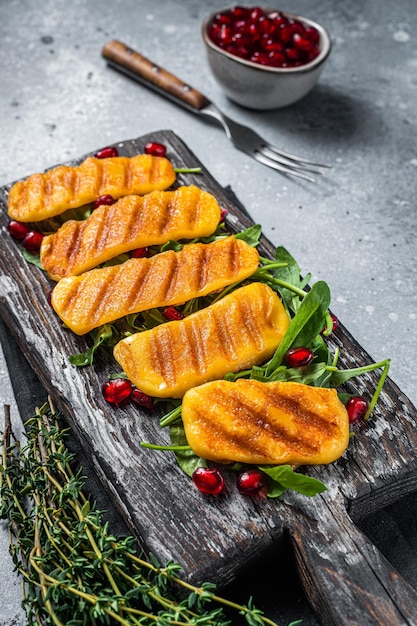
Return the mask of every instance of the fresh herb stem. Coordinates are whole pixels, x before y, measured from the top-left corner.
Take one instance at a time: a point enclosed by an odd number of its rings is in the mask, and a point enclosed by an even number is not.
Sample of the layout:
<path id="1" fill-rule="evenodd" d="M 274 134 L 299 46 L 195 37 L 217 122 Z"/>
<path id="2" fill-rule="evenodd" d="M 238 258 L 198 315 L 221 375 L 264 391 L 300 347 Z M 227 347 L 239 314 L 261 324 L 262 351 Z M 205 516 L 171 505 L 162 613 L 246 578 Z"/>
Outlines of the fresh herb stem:
<path id="1" fill-rule="evenodd" d="M 273 269 L 288 267 L 288 264 L 284 262 L 273 261 L 269 260 L 268 259 L 263 257 L 259 257 L 261 262 L 264 264 L 259 268 L 258 272 L 259 271 L 265 270 L 269 271 Z"/>
<path id="2" fill-rule="evenodd" d="M 179 405 L 179 406 L 175 408 L 161 418 L 160 423 L 160 427 L 164 427 L 172 423 L 178 419 L 181 415 L 182 411 L 182 405 Z"/>
<path id="3" fill-rule="evenodd" d="M 27 444 L 22 448 L 12 433 L 9 410 L 5 408 L 5 429 L 2 435 L 0 475 L 1 517 L 9 519 L 10 552 L 17 571 L 22 575 L 23 601 L 29 624 L 64 626 L 74 623 L 98 625 L 113 623 L 123 626 L 161 624 L 168 626 L 196 626 L 203 623 L 209 626 L 226 626 L 227 622 L 222 607 L 238 611 L 249 624 L 277 626 L 249 603 L 246 607 L 216 595 L 210 582 L 197 588 L 179 577 L 180 566 L 172 561 L 161 567 L 153 558 L 145 559 L 137 554 L 136 538 L 132 537 L 119 538 L 110 534 L 100 512 L 84 493 L 81 470 L 74 475 L 70 462 L 73 458 L 62 442 L 67 432 L 60 428 L 59 418 L 50 402 L 40 409 L 26 424 Z M 173 410 L 178 416 L 180 407 Z"/>
<path id="4" fill-rule="evenodd" d="M 196 167 L 192 168 L 174 168 L 175 173 L 201 173 L 202 170 L 201 167 Z"/>
<path id="5" fill-rule="evenodd" d="M 288 289 L 302 298 L 306 296 L 307 292 L 288 282 L 283 280 L 267 274 L 268 268 L 262 268 L 262 267 L 255 271 L 255 272 L 251 277 L 252 280 L 256 280 L 259 279 L 264 281 L 267 283 Z"/>

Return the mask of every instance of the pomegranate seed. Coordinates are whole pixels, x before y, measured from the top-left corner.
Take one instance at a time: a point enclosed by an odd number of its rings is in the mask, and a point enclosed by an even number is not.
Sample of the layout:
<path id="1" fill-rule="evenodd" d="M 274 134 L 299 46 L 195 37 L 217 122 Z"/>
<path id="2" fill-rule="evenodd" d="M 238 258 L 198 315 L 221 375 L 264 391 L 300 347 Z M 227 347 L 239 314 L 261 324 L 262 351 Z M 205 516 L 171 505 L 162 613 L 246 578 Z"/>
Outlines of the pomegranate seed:
<path id="1" fill-rule="evenodd" d="M 162 313 L 165 318 L 166 319 L 170 321 L 180 320 L 184 318 L 184 316 L 176 307 L 172 306 L 169 306 L 164 309 Z"/>
<path id="2" fill-rule="evenodd" d="M 299 20 L 288 18 L 275 10 L 267 11 L 258 6 L 251 7 L 235 7 L 217 14 L 208 29 L 208 35 L 214 43 L 232 55 L 263 65 L 271 67 L 292 67 L 308 63 L 319 54 L 320 35 L 316 28 L 305 25 Z"/>
<path id="3" fill-rule="evenodd" d="M 337 329 L 339 325 L 339 321 L 337 317 L 332 313 L 330 313 L 330 315 L 332 319 L 332 330 L 333 330 Z"/>
<path id="4" fill-rule="evenodd" d="M 309 26 L 305 28 L 305 35 L 309 40 L 310 42 L 316 46 L 318 46 L 320 40 L 320 36 L 319 33 L 316 28 Z"/>
<path id="5" fill-rule="evenodd" d="M 302 52 L 294 47 L 290 47 L 285 50 L 286 55 L 289 62 L 295 63 L 299 61 L 302 57 Z"/>
<path id="6" fill-rule="evenodd" d="M 237 479 L 237 490 L 243 495 L 253 496 L 258 495 L 266 495 L 267 482 L 266 475 L 258 469 L 251 469 L 239 473 Z"/>
<path id="7" fill-rule="evenodd" d="M 149 142 L 145 144 L 144 149 L 145 154 L 162 157 L 166 155 L 167 150 L 166 146 L 160 143 L 154 142 Z"/>
<path id="8" fill-rule="evenodd" d="M 332 325 L 331 332 L 335 331 L 338 327 L 339 325 L 339 321 L 337 317 L 332 313 L 330 311 L 330 316 L 332 320 Z M 326 327 L 325 327 L 322 332 L 326 331 Z"/>
<path id="9" fill-rule="evenodd" d="M 94 155 L 96 159 L 97 158 L 102 159 L 112 157 L 117 157 L 119 154 L 117 148 L 112 146 L 111 146 L 103 148 Z"/>
<path id="10" fill-rule="evenodd" d="M 314 353 L 311 349 L 303 347 L 296 347 L 287 351 L 286 358 L 286 362 L 288 366 L 296 368 L 305 366 L 312 362 L 314 358 Z"/>
<path id="11" fill-rule="evenodd" d="M 11 236 L 16 239 L 20 240 L 24 239 L 29 230 L 29 228 L 27 224 L 13 220 L 8 223 L 8 231 Z"/>
<path id="12" fill-rule="evenodd" d="M 29 230 L 23 239 L 22 244 L 25 249 L 29 251 L 36 252 L 40 250 L 41 245 L 43 238 L 43 234 L 37 231 Z"/>
<path id="13" fill-rule="evenodd" d="M 304 51 L 308 52 L 312 49 L 313 45 L 310 41 L 310 40 L 306 38 L 301 35 L 296 33 L 294 36 L 293 41 L 294 45 L 298 48 Z"/>
<path id="14" fill-rule="evenodd" d="M 148 247 L 140 247 L 142 248 L 137 248 L 133 250 L 130 252 L 130 256 L 133 258 L 143 258 L 147 256 L 149 251 Z"/>
<path id="15" fill-rule="evenodd" d="M 115 203 L 115 199 L 109 194 L 105 195 L 103 195 L 98 197 L 94 202 L 93 207 L 95 209 L 102 205 L 111 205 Z"/>
<path id="16" fill-rule="evenodd" d="M 230 11 L 230 15 L 232 19 L 233 20 L 240 21 L 238 20 L 243 20 L 243 21 L 248 19 L 250 15 L 250 11 L 251 10 L 246 7 L 240 6 L 234 6 Z"/>
<path id="17" fill-rule="evenodd" d="M 148 395 L 136 388 L 131 392 L 131 398 L 132 402 L 138 406 L 143 407 L 149 409 L 153 409 L 155 404 L 154 398 Z"/>
<path id="18" fill-rule="evenodd" d="M 351 396 L 346 403 L 346 408 L 348 415 L 349 423 L 352 424 L 360 419 L 363 419 L 369 407 L 368 401 L 362 397 L 358 396 Z"/>
<path id="19" fill-rule="evenodd" d="M 251 9 L 250 15 L 250 19 L 253 21 L 259 21 L 260 19 L 265 17 L 265 13 L 261 7 L 256 6 Z"/>
<path id="20" fill-rule="evenodd" d="M 225 484 L 223 476 L 217 468 L 209 468 L 199 467 L 192 473 L 192 479 L 197 488 L 203 493 L 211 495 L 219 495 L 224 489 Z"/>
<path id="21" fill-rule="evenodd" d="M 221 209 L 220 218 L 220 223 L 224 221 L 227 214 L 227 210 L 225 209 Z"/>
<path id="22" fill-rule="evenodd" d="M 102 392 L 103 396 L 107 402 L 118 405 L 128 399 L 131 394 L 132 390 L 132 385 L 130 381 L 126 379 L 122 378 L 117 378 L 112 380 L 106 381 L 102 386 Z"/>
<path id="23" fill-rule="evenodd" d="M 281 52 L 269 52 L 269 57 L 273 66 L 278 67 L 282 67 L 286 64 L 286 59 L 285 55 Z"/>

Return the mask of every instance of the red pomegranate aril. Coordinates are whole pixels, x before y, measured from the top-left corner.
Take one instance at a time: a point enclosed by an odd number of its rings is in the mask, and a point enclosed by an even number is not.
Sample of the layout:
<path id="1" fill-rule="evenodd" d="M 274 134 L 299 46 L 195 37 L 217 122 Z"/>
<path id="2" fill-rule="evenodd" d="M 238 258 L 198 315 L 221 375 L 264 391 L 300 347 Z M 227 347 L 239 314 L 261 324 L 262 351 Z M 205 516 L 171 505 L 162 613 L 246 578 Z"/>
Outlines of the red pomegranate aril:
<path id="1" fill-rule="evenodd" d="M 11 220 L 8 225 L 8 231 L 10 235 L 14 238 L 18 240 L 22 240 L 28 234 L 29 228 L 27 224 L 15 220 Z"/>
<path id="2" fill-rule="evenodd" d="M 153 397 L 147 394 L 136 388 L 132 390 L 131 397 L 132 402 L 138 406 L 149 409 L 153 409 L 155 405 L 155 402 Z"/>
<path id="3" fill-rule="evenodd" d="M 223 209 L 225 208 L 221 209 L 220 218 L 220 223 L 224 221 L 228 212 L 227 213 L 227 209 Z"/>
<path id="4" fill-rule="evenodd" d="M 307 52 L 310 52 L 313 46 L 313 44 L 306 38 L 299 34 L 295 34 L 293 38 L 293 43 L 295 47 Z"/>
<path id="5" fill-rule="evenodd" d="M 280 27 L 279 32 L 279 39 L 283 44 L 287 44 L 291 41 L 293 36 L 293 32 L 292 25 L 287 23 Z"/>
<path id="6" fill-rule="evenodd" d="M 162 157 L 166 155 L 167 151 L 167 150 L 166 146 L 160 143 L 156 142 L 149 142 L 145 144 L 144 149 L 145 154 Z"/>
<path id="7" fill-rule="evenodd" d="M 339 326 L 339 322 L 338 318 L 332 313 L 330 312 L 329 311 L 332 322 L 332 327 L 330 332 L 331 332 L 335 331 L 338 327 Z M 322 332 L 326 331 L 326 327 L 325 327 Z"/>
<path id="8" fill-rule="evenodd" d="M 102 386 L 102 392 L 103 396 L 107 402 L 118 405 L 122 403 L 128 399 L 132 392 L 132 385 L 130 381 L 126 379 L 122 378 L 118 378 L 106 381 Z"/>
<path id="9" fill-rule="evenodd" d="M 220 13 L 216 14 L 215 19 L 215 23 L 216 23 L 220 26 L 226 25 L 230 25 L 232 21 L 232 17 L 230 14 L 230 12 L 226 12 L 224 13 Z"/>
<path id="10" fill-rule="evenodd" d="M 238 56 L 241 58 L 245 59 L 249 58 L 250 54 L 251 54 L 250 49 L 243 46 L 233 47 L 235 46 L 230 46 L 230 52 L 236 56 Z M 228 50 L 228 48 L 225 49 Z"/>
<path id="11" fill-rule="evenodd" d="M 249 469 L 238 474 L 237 481 L 237 490 L 243 495 L 253 496 L 258 495 L 266 495 L 267 482 L 266 475 L 258 469 Z"/>
<path id="12" fill-rule="evenodd" d="M 234 47 L 235 45 L 238 52 L 239 48 L 249 49 L 251 45 L 251 39 L 249 35 L 244 34 L 240 33 L 237 33 L 232 36 L 232 44 Z"/>
<path id="13" fill-rule="evenodd" d="M 142 248 L 137 248 L 131 251 L 130 253 L 130 257 L 135 258 L 143 258 L 147 256 L 149 251 L 148 247 L 140 247 Z"/>
<path id="14" fill-rule="evenodd" d="M 332 321 L 332 329 L 333 331 L 337 329 L 339 325 L 339 321 L 337 317 L 332 313 L 330 313 L 330 314 Z"/>
<path id="15" fill-rule="evenodd" d="M 319 53 L 319 47 L 320 35 L 316 28 L 306 25 L 299 20 L 282 15 L 279 11 L 266 11 L 257 5 L 252 7 L 236 7 L 217 14 L 208 30 L 209 38 L 222 49 L 239 58 L 247 59 L 254 63 L 270 67 L 288 68 L 306 64 L 315 58 Z"/>
<path id="16" fill-rule="evenodd" d="M 23 239 L 22 244 L 25 249 L 32 252 L 36 252 L 40 250 L 41 245 L 43 238 L 43 234 L 37 231 L 29 230 Z"/>
<path id="17" fill-rule="evenodd" d="M 102 159 L 112 157 L 117 157 L 119 154 L 117 148 L 112 146 L 111 146 L 103 148 L 94 155 L 96 159 L 97 158 Z"/>
<path id="18" fill-rule="evenodd" d="M 94 202 L 93 207 L 95 209 L 102 205 L 111 205 L 115 203 L 115 199 L 110 194 L 106 194 L 106 195 L 99 196 Z"/>
<path id="19" fill-rule="evenodd" d="M 283 67 L 286 62 L 286 60 L 285 55 L 281 52 L 270 52 L 269 54 L 269 58 L 270 58 L 273 65 L 277 67 Z"/>
<path id="20" fill-rule="evenodd" d="M 261 17 L 259 21 L 258 22 L 258 28 L 259 32 L 263 35 L 266 35 L 273 36 L 275 31 L 276 27 L 273 21 L 266 17 L 262 18 Z"/>
<path id="21" fill-rule="evenodd" d="M 172 306 L 169 306 L 164 309 L 162 313 L 165 318 L 169 321 L 173 321 L 180 320 L 184 318 L 184 316 L 176 307 Z"/>
<path id="22" fill-rule="evenodd" d="M 223 476 L 217 468 L 209 468 L 199 467 L 192 473 L 192 479 L 197 488 L 203 493 L 210 495 L 219 495 L 224 489 L 225 484 Z"/>
<path id="23" fill-rule="evenodd" d="M 274 39 L 269 36 L 267 36 L 262 38 L 260 45 L 264 51 L 269 52 L 283 52 L 284 48 L 282 44 L 278 42 Z"/>
<path id="24" fill-rule="evenodd" d="M 369 404 L 367 400 L 360 396 L 351 396 L 346 403 L 346 408 L 350 424 L 354 423 L 360 419 L 363 419 L 369 407 Z"/>
<path id="25" fill-rule="evenodd" d="M 239 6 L 234 6 L 230 11 L 230 15 L 232 20 L 235 21 L 246 20 L 248 19 L 250 15 L 250 11 L 247 7 Z"/>
<path id="26" fill-rule="evenodd" d="M 293 47 L 289 47 L 291 48 L 286 48 L 285 53 L 289 62 L 295 63 L 301 60 L 301 59 L 303 55 L 302 51 L 298 50 Z"/>
<path id="27" fill-rule="evenodd" d="M 227 45 L 231 43 L 232 41 L 232 36 L 233 34 L 231 28 L 228 26 L 222 26 L 218 34 L 219 40 L 219 42 L 223 44 L 223 45 Z"/>
<path id="28" fill-rule="evenodd" d="M 316 28 L 310 26 L 306 26 L 308 27 L 305 27 L 305 31 L 304 34 L 313 45 L 318 46 L 320 40 L 320 36 L 319 33 Z"/>
<path id="29" fill-rule="evenodd" d="M 314 353 L 311 349 L 304 347 L 295 347 L 287 351 L 286 356 L 286 362 L 289 367 L 293 368 L 302 367 L 307 365 L 311 363 L 314 358 Z"/>
<path id="30" fill-rule="evenodd" d="M 263 65 L 269 65 L 269 56 L 267 53 L 261 52 L 256 52 L 250 57 L 250 61 Z"/>
<path id="31" fill-rule="evenodd" d="M 265 16 L 264 10 L 260 7 L 253 7 L 250 12 L 250 20 L 255 21 L 259 21 L 260 18 Z"/>

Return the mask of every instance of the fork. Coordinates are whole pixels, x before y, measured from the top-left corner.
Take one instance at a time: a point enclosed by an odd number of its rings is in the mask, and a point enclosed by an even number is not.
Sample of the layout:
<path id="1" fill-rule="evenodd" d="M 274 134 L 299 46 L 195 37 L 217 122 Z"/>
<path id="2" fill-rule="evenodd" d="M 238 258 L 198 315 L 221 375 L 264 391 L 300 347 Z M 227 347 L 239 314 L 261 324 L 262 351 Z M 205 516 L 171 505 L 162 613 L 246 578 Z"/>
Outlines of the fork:
<path id="1" fill-rule="evenodd" d="M 266 141 L 250 128 L 234 121 L 221 112 L 206 96 L 166 70 L 151 61 L 120 41 L 114 40 L 107 43 L 102 50 L 102 55 L 107 61 L 109 65 L 171 100 L 195 114 L 216 120 L 222 127 L 228 137 L 237 148 L 251 156 L 261 163 L 285 174 L 296 176 L 312 182 L 316 182 L 311 174 L 322 174 L 320 168 L 330 167 L 283 151 Z"/>

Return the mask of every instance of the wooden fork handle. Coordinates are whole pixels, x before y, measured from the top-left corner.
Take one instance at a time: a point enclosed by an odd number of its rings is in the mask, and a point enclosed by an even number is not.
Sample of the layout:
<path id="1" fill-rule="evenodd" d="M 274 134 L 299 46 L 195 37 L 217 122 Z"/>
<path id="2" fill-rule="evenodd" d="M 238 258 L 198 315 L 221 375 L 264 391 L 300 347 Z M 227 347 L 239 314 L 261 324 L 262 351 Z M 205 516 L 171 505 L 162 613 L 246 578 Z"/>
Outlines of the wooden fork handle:
<path id="1" fill-rule="evenodd" d="M 107 43 L 102 50 L 102 56 L 107 59 L 109 64 L 134 79 L 164 96 L 169 98 L 178 104 L 196 113 L 211 103 L 203 94 L 163 68 L 154 63 L 122 42 L 114 40 Z"/>

